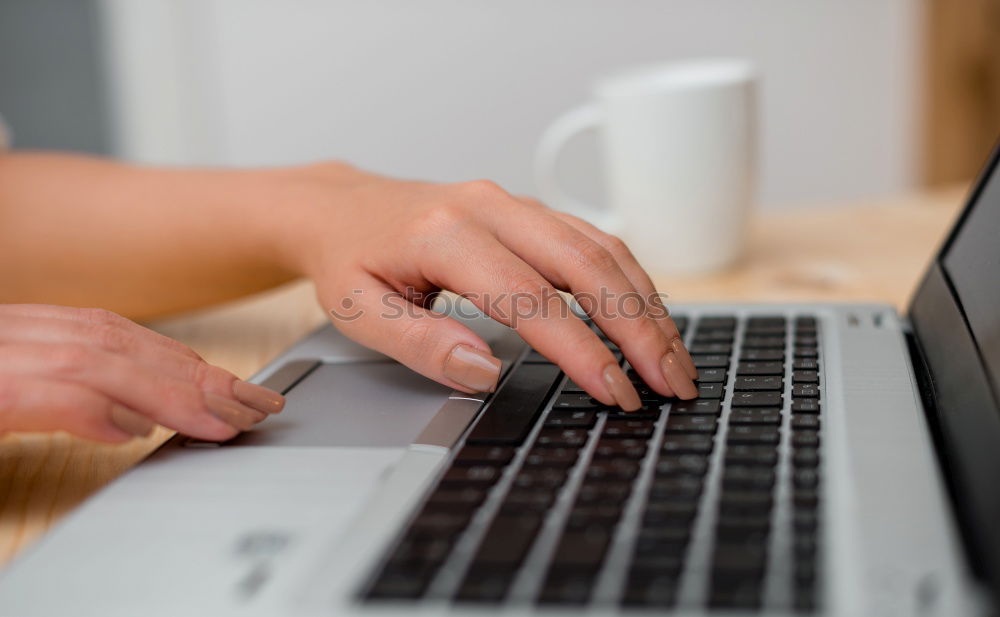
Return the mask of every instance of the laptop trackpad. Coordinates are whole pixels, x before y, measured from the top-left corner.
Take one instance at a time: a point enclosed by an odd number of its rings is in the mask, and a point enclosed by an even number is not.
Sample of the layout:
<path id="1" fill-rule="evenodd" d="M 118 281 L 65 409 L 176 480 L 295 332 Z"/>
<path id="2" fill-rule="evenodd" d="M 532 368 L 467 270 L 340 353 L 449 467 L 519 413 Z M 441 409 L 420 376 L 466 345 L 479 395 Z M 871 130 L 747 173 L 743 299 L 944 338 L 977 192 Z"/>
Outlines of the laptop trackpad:
<path id="1" fill-rule="evenodd" d="M 409 445 L 446 401 L 451 389 L 430 380 L 397 363 L 389 361 L 374 361 L 353 363 L 321 364 L 286 393 L 287 402 L 284 411 L 226 444 L 238 446 L 402 447 Z"/>

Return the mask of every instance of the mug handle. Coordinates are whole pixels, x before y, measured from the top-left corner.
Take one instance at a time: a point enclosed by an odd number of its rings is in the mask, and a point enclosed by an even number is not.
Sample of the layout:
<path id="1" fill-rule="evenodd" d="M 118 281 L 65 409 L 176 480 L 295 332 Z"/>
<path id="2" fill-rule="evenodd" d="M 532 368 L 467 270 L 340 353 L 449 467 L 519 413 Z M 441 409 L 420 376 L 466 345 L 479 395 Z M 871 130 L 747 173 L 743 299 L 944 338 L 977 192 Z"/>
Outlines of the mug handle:
<path id="1" fill-rule="evenodd" d="M 557 179 L 556 170 L 559 158 L 566 144 L 575 136 L 581 133 L 599 129 L 604 120 L 603 113 L 598 104 L 590 103 L 575 108 L 565 113 L 552 122 L 543 133 L 537 145 L 534 162 L 534 169 L 536 181 L 542 201 L 558 210 L 562 210 L 591 222 L 606 232 L 616 234 L 621 232 L 622 222 L 614 212 L 582 201 L 572 196 L 565 190 Z"/>

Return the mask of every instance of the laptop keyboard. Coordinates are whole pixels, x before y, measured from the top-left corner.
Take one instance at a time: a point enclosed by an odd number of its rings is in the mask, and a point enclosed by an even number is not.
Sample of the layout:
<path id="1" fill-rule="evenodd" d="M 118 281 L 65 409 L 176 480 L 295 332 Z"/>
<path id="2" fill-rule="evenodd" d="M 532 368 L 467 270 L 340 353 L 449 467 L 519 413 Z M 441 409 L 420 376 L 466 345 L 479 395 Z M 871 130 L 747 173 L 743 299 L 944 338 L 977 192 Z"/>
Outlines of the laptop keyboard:
<path id="1" fill-rule="evenodd" d="M 698 399 L 683 401 L 661 397 L 625 366 L 642 399 L 644 408 L 630 414 L 599 404 L 538 353 L 530 350 L 504 381 L 363 592 L 367 601 L 445 601 L 492 605 L 514 603 L 565 606 L 593 604 L 632 607 L 735 609 L 787 608 L 808 612 L 817 602 L 817 546 L 822 404 L 820 336 L 816 317 L 807 315 L 674 317 L 699 370 Z"/>

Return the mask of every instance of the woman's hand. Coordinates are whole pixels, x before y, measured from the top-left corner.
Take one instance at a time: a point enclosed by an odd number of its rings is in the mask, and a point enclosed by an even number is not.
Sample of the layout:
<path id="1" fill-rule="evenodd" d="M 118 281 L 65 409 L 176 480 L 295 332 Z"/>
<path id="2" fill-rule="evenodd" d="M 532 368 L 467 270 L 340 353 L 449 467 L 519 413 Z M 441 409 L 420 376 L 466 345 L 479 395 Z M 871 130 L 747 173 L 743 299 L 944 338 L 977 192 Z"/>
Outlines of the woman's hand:
<path id="1" fill-rule="evenodd" d="M 208 364 L 189 348 L 108 311 L 43 305 L 0 305 L 0 434 L 10 431 L 43 431 L 64 430 L 89 439 L 112 442 L 124 441 L 135 435 L 148 435 L 155 423 L 204 440 L 226 440 L 282 409 L 285 399 L 278 393 L 240 380 L 223 369 Z"/>
<path id="2" fill-rule="evenodd" d="M 650 279 L 622 242 L 577 218 L 549 210 L 533 200 L 513 197 L 488 180 L 449 185 L 390 180 L 337 164 L 324 164 L 296 170 L 294 195 L 281 206 L 275 236 L 291 267 L 315 279 L 320 300 L 335 324 L 347 336 L 392 357 L 425 376 L 465 392 L 493 390 L 501 368 L 486 342 L 459 322 L 428 311 L 433 292 L 446 288 L 467 298 L 488 315 L 513 328 L 540 353 L 560 365 L 567 375 L 602 403 L 635 411 L 641 400 L 610 351 L 583 321 L 574 316 L 556 290 L 570 291 L 604 333 L 615 342 L 648 385 L 665 396 L 696 397 L 696 369 Z"/>

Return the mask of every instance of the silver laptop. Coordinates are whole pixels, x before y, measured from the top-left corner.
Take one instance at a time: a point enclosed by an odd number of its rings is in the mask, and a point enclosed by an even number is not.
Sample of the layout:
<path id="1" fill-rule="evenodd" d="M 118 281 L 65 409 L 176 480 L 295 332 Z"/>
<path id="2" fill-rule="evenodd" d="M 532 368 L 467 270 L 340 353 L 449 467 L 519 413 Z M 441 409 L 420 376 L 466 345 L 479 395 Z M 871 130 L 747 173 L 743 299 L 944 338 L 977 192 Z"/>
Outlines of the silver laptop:
<path id="1" fill-rule="evenodd" d="M 0 615 L 536 615 L 579 613 L 594 615 L 649 614 L 994 615 L 1000 606 L 1000 176 L 995 154 L 945 247 L 930 267 L 905 318 L 886 306 L 842 304 L 696 304 L 671 307 L 699 368 L 698 400 L 663 400 L 634 377 L 645 406 L 631 415 L 600 405 L 508 330 L 485 318 L 470 320 L 504 361 L 505 374 L 496 394 L 476 396 L 450 391 L 323 328 L 291 348 L 255 378 L 287 394 L 287 411 L 225 444 L 178 437 L 85 504 L 18 560 L 0 577 Z"/>

